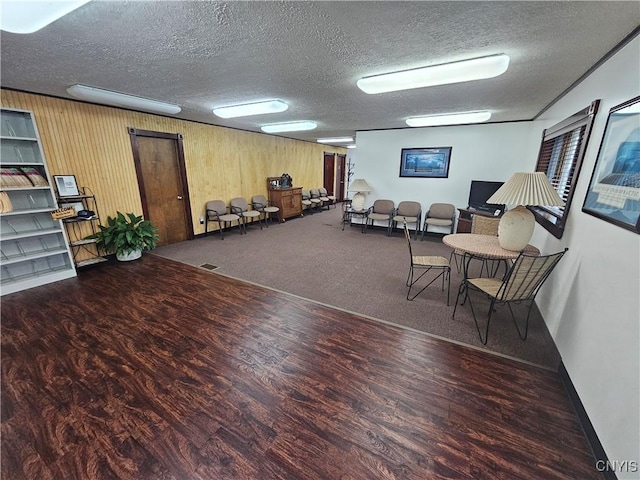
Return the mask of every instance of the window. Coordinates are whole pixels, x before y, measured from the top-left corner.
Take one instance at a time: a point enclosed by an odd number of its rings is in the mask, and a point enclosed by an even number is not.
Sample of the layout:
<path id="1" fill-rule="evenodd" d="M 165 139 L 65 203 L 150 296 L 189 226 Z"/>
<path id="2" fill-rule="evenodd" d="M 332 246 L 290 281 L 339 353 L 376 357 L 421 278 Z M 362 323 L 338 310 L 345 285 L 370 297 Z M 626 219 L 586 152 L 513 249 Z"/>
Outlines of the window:
<path id="1" fill-rule="evenodd" d="M 561 238 L 563 234 L 567 216 L 579 174 L 583 158 L 587 147 L 593 121 L 599 105 L 600 100 L 595 100 L 590 105 L 563 121 L 545 130 L 543 136 L 535 171 L 545 173 L 549 180 L 565 203 L 565 207 L 531 207 L 537 222 L 557 238 Z"/>

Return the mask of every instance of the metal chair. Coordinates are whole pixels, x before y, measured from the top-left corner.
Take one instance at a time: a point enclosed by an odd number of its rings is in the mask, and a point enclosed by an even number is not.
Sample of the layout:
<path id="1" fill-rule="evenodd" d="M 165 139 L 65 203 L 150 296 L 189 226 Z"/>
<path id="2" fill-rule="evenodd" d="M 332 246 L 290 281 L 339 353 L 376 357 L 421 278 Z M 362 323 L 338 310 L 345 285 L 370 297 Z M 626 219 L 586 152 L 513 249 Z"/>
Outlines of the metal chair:
<path id="1" fill-rule="evenodd" d="M 474 320 L 481 342 L 485 345 L 487 344 L 490 321 L 496 305 L 507 305 L 521 340 L 526 340 L 531 310 L 536 296 L 539 290 L 568 249 L 551 255 L 543 256 L 538 256 L 525 253 L 520 254 L 502 279 L 494 278 L 479 278 L 465 279 L 466 291 L 462 287 L 458 293 L 453 313 L 454 318 L 460 295 L 464 293 L 469 302 Z M 469 290 L 478 291 L 485 294 L 490 299 L 484 336 L 483 338 Z M 523 331 L 519 326 L 511 303 L 524 303 L 527 307 L 527 314 Z"/>
<path id="2" fill-rule="evenodd" d="M 205 231 L 205 237 L 208 233 L 208 225 L 211 220 L 218 223 L 221 239 L 224 240 L 223 230 L 228 224 L 230 225 L 233 221 L 237 221 L 240 233 L 241 235 L 243 233 L 240 215 L 231 213 L 227 213 L 227 207 L 224 201 L 220 200 L 206 202 Z"/>
<path id="3" fill-rule="evenodd" d="M 259 212 L 263 215 L 263 219 L 266 227 L 268 228 L 268 220 L 272 218 L 272 214 L 280 212 L 280 208 L 276 206 L 270 204 L 264 195 L 254 195 L 252 198 L 252 205 L 253 209 Z"/>
<path id="4" fill-rule="evenodd" d="M 423 239 L 425 234 L 428 230 L 428 226 L 445 227 L 449 228 L 449 233 L 453 233 L 453 230 L 455 222 L 456 209 L 454 205 L 446 203 L 432 203 L 425 217 L 424 226 L 421 235 L 421 239 Z"/>
<path id="5" fill-rule="evenodd" d="M 500 217 L 496 216 L 491 216 L 491 217 L 478 214 L 474 214 L 472 218 L 471 230 L 470 233 L 476 234 L 497 236 Z M 487 276 L 495 276 L 500 263 L 496 264 L 496 260 L 483 259 L 480 274 L 481 277 L 483 272 L 486 268 Z M 464 253 L 457 250 L 452 250 L 450 257 L 450 262 L 454 259 L 458 274 L 461 270 L 462 260 Z M 491 267 L 489 267 L 489 262 L 491 263 Z"/>
<path id="6" fill-rule="evenodd" d="M 246 198 L 238 197 L 231 200 L 230 203 L 231 212 L 241 217 L 242 219 L 242 228 L 244 229 L 245 235 L 247 230 L 246 227 L 247 219 L 251 219 L 252 223 L 254 219 L 257 219 L 262 231 L 261 213 L 256 210 L 250 210 Z"/>
<path id="7" fill-rule="evenodd" d="M 369 221 L 372 228 L 375 221 L 383 221 L 387 222 L 386 227 L 387 231 L 387 235 L 389 235 L 389 230 L 392 220 L 392 215 L 395 209 L 395 203 L 391 200 L 383 199 L 379 199 L 374 201 L 373 205 L 369 209 L 366 220 L 367 224 L 366 226 L 368 229 Z"/>
<path id="8" fill-rule="evenodd" d="M 411 201 L 401 201 L 392 214 L 392 223 L 389 227 L 389 234 L 393 233 L 393 230 L 397 227 L 397 223 L 401 221 L 401 222 L 409 224 L 415 224 L 415 239 L 417 240 L 421 228 L 422 216 L 421 205 L 419 202 Z"/>
<path id="9" fill-rule="evenodd" d="M 450 297 L 450 266 L 449 262 L 445 257 L 439 256 L 419 256 L 413 255 L 410 234 L 408 229 L 406 223 L 403 223 L 404 234 L 408 244 L 410 259 L 410 268 L 406 283 L 409 288 L 407 295 L 407 300 L 413 300 L 429 286 L 439 278 L 442 277 L 442 291 L 444 291 L 445 276 L 447 281 L 447 306 L 449 305 Z M 432 269 L 441 272 L 436 276 L 419 291 L 415 295 L 411 296 L 411 289 L 423 276 Z M 416 277 L 418 269 L 422 271 L 420 275 Z"/>

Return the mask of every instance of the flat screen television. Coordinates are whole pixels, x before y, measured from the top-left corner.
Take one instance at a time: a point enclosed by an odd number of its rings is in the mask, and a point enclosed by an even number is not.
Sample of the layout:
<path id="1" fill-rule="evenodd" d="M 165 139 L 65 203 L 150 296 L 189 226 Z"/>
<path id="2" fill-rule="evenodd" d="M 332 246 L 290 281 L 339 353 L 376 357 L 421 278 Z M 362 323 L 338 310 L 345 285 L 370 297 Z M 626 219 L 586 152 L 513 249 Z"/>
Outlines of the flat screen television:
<path id="1" fill-rule="evenodd" d="M 505 209 L 505 205 L 489 204 L 488 205 L 487 200 L 502 186 L 504 182 L 486 181 L 481 181 L 473 180 L 471 183 L 468 204 L 468 208 L 492 213 L 499 209 L 502 213 Z"/>

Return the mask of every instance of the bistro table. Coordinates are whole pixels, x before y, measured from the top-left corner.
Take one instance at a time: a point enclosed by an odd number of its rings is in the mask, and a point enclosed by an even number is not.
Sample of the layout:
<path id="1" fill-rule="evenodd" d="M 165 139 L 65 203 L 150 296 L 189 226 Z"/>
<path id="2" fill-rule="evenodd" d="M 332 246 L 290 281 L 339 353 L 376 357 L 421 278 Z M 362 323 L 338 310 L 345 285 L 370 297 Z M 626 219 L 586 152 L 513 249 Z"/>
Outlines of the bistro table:
<path id="1" fill-rule="evenodd" d="M 468 233 L 463 233 L 459 234 L 452 234 L 444 236 L 442 241 L 446 245 L 471 256 L 485 259 L 500 260 L 516 259 L 521 252 L 503 249 L 499 244 L 498 236 L 492 235 L 484 235 Z M 539 249 L 531 245 L 527 245 L 523 250 L 524 253 L 539 255 L 540 253 Z"/>
<path id="2" fill-rule="evenodd" d="M 471 260 L 475 258 L 483 260 L 514 260 L 520 255 L 521 251 L 515 251 L 507 250 L 501 247 L 497 236 L 493 235 L 484 235 L 468 233 L 462 233 L 458 234 L 452 234 L 444 236 L 442 240 L 444 244 L 452 248 L 456 251 L 464 254 L 463 263 L 464 278 L 460 286 L 458 296 L 466 291 L 468 276 L 468 266 Z M 537 256 L 541 253 L 538 248 L 528 244 L 521 252 Z M 466 300 L 466 296 L 462 303 Z"/>

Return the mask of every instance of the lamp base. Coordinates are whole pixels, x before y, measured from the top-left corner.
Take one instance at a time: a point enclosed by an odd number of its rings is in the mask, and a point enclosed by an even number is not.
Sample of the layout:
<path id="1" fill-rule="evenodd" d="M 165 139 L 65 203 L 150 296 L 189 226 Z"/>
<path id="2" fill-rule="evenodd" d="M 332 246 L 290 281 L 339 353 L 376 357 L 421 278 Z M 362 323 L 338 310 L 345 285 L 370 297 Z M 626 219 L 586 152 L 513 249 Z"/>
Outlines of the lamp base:
<path id="1" fill-rule="evenodd" d="M 351 205 L 352 205 L 353 210 L 359 211 L 363 211 L 364 205 L 365 198 L 364 194 L 358 192 L 354 194 Z"/>
<path id="2" fill-rule="evenodd" d="M 500 246 L 506 250 L 515 251 L 522 251 L 527 245 L 533 233 L 535 225 L 535 217 L 525 206 L 519 206 L 504 213 L 500 220 L 498 230 L 498 238 Z"/>

